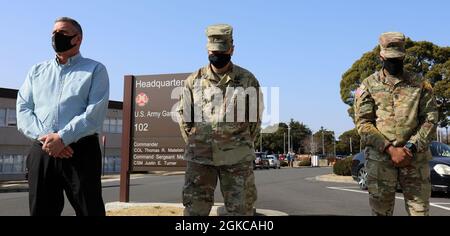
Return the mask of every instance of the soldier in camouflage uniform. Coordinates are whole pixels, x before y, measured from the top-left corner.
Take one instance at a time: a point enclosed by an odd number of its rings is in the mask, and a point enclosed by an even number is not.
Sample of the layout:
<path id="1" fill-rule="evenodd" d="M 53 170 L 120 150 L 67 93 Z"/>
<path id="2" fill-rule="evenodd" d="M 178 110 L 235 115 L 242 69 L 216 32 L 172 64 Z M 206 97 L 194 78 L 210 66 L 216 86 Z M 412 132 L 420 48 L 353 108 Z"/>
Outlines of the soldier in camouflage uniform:
<path id="1" fill-rule="evenodd" d="M 258 81 L 252 73 L 232 63 L 231 59 L 234 49 L 232 34 L 233 28 L 228 25 L 213 25 L 208 27 L 206 31 L 208 42 L 207 46 L 210 64 L 191 74 L 185 81 L 184 92 L 181 97 L 178 110 L 182 118 L 180 122 L 181 132 L 187 144 L 184 159 L 188 161 L 182 197 L 186 216 L 208 216 L 214 203 L 214 192 L 219 178 L 222 194 L 224 198 L 227 215 L 254 215 L 254 204 L 257 198 L 253 168 L 253 161 L 256 157 L 254 151 L 254 140 L 260 131 L 262 106 L 262 98 Z M 243 98 L 244 106 L 240 105 L 238 97 Z M 234 87 L 243 89 L 233 91 Z M 254 91 L 253 95 L 247 91 Z"/>
<path id="2" fill-rule="evenodd" d="M 369 200 L 373 215 L 382 216 L 389 216 L 393 215 L 395 197 L 397 183 L 399 183 L 403 191 L 406 209 L 409 215 L 418 216 L 429 216 L 429 199 L 431 194 L 430 173 L 428 161 L 432 158 L 429 146 L 432 137 L 434 137 L 438 116 L 435 98 L 430 84 L 420 76 L 403 70 L 403 62 L 405 55 L 405 36 L 401 33 L 389 32 L 381 35 L 380 40 L 381 51 L 380 56 L 383 63 L 383 69 L 366 78 L 356 92 L 355 97 L 355 118 L 358 131 L 365 145 L 366 167 L 368 174 L 368 180 Z"/>

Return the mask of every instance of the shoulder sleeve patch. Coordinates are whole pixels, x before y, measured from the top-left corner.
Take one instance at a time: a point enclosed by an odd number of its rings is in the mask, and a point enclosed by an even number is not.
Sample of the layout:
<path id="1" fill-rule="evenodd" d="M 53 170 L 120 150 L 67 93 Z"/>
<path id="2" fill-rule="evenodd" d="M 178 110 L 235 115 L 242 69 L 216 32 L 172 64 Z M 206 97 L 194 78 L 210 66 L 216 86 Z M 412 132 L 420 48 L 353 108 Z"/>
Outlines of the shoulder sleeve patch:
<path id="1" fill-rule="evenodd" d="M 367 92 L 366 90 L 366 86 L 363 84 L 361 84 L 355 92 L 355 97 L 358 98 L 360 97 Z"/>

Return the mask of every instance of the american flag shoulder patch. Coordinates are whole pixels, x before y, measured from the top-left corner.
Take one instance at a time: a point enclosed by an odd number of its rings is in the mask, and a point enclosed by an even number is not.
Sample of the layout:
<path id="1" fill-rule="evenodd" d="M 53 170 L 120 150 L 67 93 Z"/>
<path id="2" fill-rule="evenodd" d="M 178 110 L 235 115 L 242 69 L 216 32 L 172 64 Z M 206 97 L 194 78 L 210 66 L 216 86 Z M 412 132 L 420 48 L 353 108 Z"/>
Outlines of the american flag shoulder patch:
<path id="1" fill-rule="evenodd" d="M 360 97 L 366 92 L 365 90 L 365 86 L 363 85 L 359 87 L 355 92 L 355 96 L 359 98 Z"/>

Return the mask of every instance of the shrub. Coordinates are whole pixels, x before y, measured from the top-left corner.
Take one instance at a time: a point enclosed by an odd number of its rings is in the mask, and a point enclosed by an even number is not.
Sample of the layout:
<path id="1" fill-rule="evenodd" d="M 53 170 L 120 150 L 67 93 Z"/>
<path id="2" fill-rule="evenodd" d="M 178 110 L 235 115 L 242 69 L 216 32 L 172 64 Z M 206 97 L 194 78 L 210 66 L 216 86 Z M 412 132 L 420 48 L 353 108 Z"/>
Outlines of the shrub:
<path id="1" fill-rule="evenodd" d="M 347 158 L 342 160 L 337 160 L 334 166 L 333 167 L 333 173 L 337 175 L 346 176 L 351 176 L 352 158 L 350 157 Z"/>
<path id="2" fill-rule="evenodd" d="M 327 159 L 329 166 L 330 164 L 333 165 L 336 163 L 337 159 L 336 157 L 328 157 Z"/>
<path id="3" fill-rule="evenodd" d="M 288 162 L 284 161 L 281 161 L 280 164 L 281 167 L 287 167 L 288 166 Z"/>
<path id="4" fill-rule="evenodd" d="M 302 161 L 310 161 L 311 159 L 311 157 L 309 156 L 302 156 L 299 158 L 297 159 L 301 162 Z"/>
<path id="5" fill-rule="evenodd" d="M 307 166 L 311 166 L 311 161 L 309 160 L 303 160 L 305 161 L 300 161 L 298 164 L 299 167 Z"/>

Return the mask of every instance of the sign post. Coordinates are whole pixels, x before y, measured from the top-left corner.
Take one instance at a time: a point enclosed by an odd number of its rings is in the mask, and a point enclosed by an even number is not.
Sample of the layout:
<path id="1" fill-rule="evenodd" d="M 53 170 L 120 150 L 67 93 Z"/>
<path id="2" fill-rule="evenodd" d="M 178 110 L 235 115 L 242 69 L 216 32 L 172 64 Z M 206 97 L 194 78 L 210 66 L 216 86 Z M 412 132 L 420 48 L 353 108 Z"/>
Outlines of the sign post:
<path id="1" fill-rule="evenodd" d="M 138 171 L 176 171 L 185 169 L 186 163 L 183 159 L 185 144 L 180 132 L 179 126 L 174 120 L 172 116 L 176 116 L 174 107 L 178 104 L 184 81 L 190 74 L 168 74 L 164 75 L 136 76 L 125 76 L 124 81 L 123 127 L 122 138 L 122 155 L 120 189 L 120 202 L 129 202 L 130 173 Z"/>

